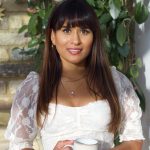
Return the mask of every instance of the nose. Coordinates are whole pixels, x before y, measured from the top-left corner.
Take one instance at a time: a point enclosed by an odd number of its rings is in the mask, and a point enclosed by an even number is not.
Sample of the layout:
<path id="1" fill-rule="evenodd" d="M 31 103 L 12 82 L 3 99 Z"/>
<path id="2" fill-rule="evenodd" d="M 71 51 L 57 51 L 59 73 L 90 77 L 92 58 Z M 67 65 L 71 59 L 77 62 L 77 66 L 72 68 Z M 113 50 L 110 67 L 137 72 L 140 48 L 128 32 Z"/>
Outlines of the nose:
<path id="1" fill-rule="evenodd" d="M 74 31 L 73 35 L 72 36 L 72 43 L 76 45 L 79 45 L 81 43 L 81 39 L 80 34 L 78 31 Z"/>

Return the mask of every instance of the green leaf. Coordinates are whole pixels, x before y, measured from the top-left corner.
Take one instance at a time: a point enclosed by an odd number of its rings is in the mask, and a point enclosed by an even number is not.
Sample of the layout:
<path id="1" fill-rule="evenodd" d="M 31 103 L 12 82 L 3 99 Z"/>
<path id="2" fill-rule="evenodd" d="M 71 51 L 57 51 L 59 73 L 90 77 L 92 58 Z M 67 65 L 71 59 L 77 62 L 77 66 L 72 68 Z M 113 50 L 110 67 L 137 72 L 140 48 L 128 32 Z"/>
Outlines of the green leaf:
<path id="1" fill-rule="evenodd" d="M 103 11 L 98 9 L 95 9 L 95 12 L 98 18 L 102 15 Z"/>
<path id="2" fill-rule="evenodd" d="M 45 39 L 45 33 L 43 36 L 42 33 L 38 40 L 39 45 L 42 41 L 43 43 Z"/>
<path id="3" fill-rule="evenodd" d="M 117 29 L 116 36 L 117 42 L 118 42 L 120 46 L 124 46 L 123 45 L 125 42 L 127 37 L 127 33 L 126 28 L 122 25 L 124 24 L 120 24 Z"/>
<path id="4" fill-rule="evenodd" d="M 37 20 L 38 22 L 36 28 L 37 31 L 36 34 L 41 34 L 43 29 L 44 21 L 43 23 L 44 19 L 43 19 L 38 16 Z"/>
<path id="5" fill-rule="evenodd" d="M 119 56 L 117 52 L 117 50 L 113 49 L 112 49 L 110 54 L 111 58 L 111 61 L 112 65 L 117 66 L 118 66 L 118 64 L 120 60 Z"/>
<path id="6" fill-rule="evenodd" d="M 105 5 L 103 1 L 97 0 L 96 3 L 96 7 L 102 10 L 106 9 L 105 8 Z"/>
<path id="7" fill-rule="evenodd" d="M 104 13 L 100 18 L 99 20 L 100 24 L 105 24 L 109 22 L 109 20 L 110 22 L 112 18 L 109 13 Z"/>
<path id="8" fill-rule="evenodd" d="M 100 26 L 101 32 L 101 34 L 104 38 L 107 34 L 107 28 L 105 24 L 101 24 Z"/>
<path id="9" fill-rule="evenodd" d="M 149 12 L 147 7 L 143 4 L 141 3 L 143 2 L 138 2 L 135 7 L 135 16 L 134 16 L 137 23 L 140 24 L 146 21 L 149 15 Z"/>
<path id="10" fill-rule="evenodd" d="M 120 9 L 121 7 L 121 0 L 113 0 L 113 2 L 116 8 Z"/>
<path id="11" fill-rule="evenodd" d="M 142 66 L 142 60 L 139 58 L 137 58 L 135 64 L 136 62 L 136 64 L 140 69 Z"/>
<path id="12" fill-rule="evenodd" d="M 139 70 L 137 66 L 136 65 L 132 65 L 130 68 L 129 72 L 132 78 L 134 78 L 134 79 L 138 77 L 139 75 Z"/>
<path id="13" fill-rule="evenodd" d="M 91 6 L 95 7 L 95 3 L 94 0 L 87 0 L 87 1 Z"/>
<path id="14" fill-rule="evenodd" d="M 121 1 L 119 0 L 109 0 L 109 8 L 110 8 L 109 12 L 113 19 L 117 19 L 121 10 Z"/>
<path id="15" fill-rule="evenodd" d="M 122 11 L 121 13 L 120 11 L 119 17 L 120 19 L 127 18 L 128 17 L 129 19 L 128 12 L 129 11 Z"/>
<path id="16" fill-rule="evenodd" d="M 29 22 L 28 27 L 28 31 L 31 36 L 36 35 L 37 31 L 38 17 L 38 15 L 37 14 L 33 14 L 30 19 Z"/>
<path id="17" fill-rule="evenodd" d="M 104 42 L 107 52 L 111 52 L 111 45 L 110 41 L 106 38 L 104 38 Z"/>
<path id="18" fill-rule="evenodd" d="M 115 146 L 119 145 L 120 143 L 121 145 L 120 139 L 118 131 L 116 134 L 115 132 L 114 141 Z"/>
<path id="19" fill-rule="evenodd" d="M 23 25 L 18 31 L 18 33 L 21 33 L 28 29 L 28 25 Z"/>
<path id="20" fill-rule="evenodd" d="M 123 70 L 123 66 L 124 67 L 122 62 L 123 61 L 119 60 L 117 67 L 119 70 Z"/>
<path id="21" fill-rule="evenodd" d="M 46 10 L 45 11 L 45 19 L 48 19 L 51 13 L 53 8 L 52 4 L 49 4 Z"/>
<path id="22" fill-rule="evenodd" d="M 32 47 L 36 46 L 38 43 L 38 39 L 35 39 L 35 38 L 31 40 L 28 44 L 29 49 L 31 47 Z"/>
<path id="23" fill-rule="evenodd" d="M 15 47 L 11 50 L 13 51 L 17 51 L 25 49 L 23 48 Z"/>
<path id="24" fill-rule="evenodd" d="M 45 10 L 43 9 L 42 8 L 39 12 L 39 16 L 43 19 L 45 18 Z"/>
<path id="25" fill-rule="evenodd" d="M 121 47 L 122 46 L 118 46 L 118 50 L 121 55 L 121 56 L 126 57 L 128 56 L 130 49 L 128 44 L 126 43 Z"/>
<path id="26" fill-rule="evenodd" d="M 31 48 L 27 49 L 22 51 L 21 50 L 19 54 L 21 54 L 24 55 L 22 54 L 29 55 L 35 55 L 37 51 L 37 49 L 35 48 Z"/>

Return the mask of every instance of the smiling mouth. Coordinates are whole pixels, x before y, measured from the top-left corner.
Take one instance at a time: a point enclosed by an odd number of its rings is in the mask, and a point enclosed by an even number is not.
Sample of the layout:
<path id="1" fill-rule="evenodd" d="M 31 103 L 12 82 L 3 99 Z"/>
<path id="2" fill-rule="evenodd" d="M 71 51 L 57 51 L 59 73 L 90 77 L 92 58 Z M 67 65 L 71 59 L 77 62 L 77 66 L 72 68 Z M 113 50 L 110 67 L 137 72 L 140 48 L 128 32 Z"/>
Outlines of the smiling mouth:
<path id="1" fill-rule="evenodd" d="M 69 48 L 67 49 L 70 54 L 75 55 L 80 54 L 82 50 L 81 48 Z"/>

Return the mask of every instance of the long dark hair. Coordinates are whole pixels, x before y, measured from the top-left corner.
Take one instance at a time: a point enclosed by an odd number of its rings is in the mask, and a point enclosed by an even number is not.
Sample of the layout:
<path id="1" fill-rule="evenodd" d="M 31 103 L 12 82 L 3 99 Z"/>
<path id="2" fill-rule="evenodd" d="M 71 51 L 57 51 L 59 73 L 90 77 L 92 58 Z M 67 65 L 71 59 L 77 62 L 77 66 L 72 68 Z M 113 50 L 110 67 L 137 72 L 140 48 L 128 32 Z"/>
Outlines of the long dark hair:
<path id="1" fill-rule="evenodd" d="M 76 26 L 85 27 L 91 29 L 93 33 L 93 43 L 91 51 L 87 58 L 87 62 L 86 66 L 88 74 L 87 82 L 89 87 L 92 92 L 98 96 L 100 95 L 103 99 L 107 99 L 110 106 L 111 112 L 111 120 L 109 124 L 109 131 L 115 133 L 120 123 L 121 116 L 119 103 L 117 94 L 116 90 L 111 73 L 111 71 L 103 49 L 101 36 L 100 31 L 99 23 L 96 15 L 94 11 L 90 5 L 84 0 L 64 0 L 64 1 L 56 5 L 49 19 L 48 24 L 46 31 L 46 38 L 42 71 L 41 69 L 39 88 L 39 94 L 37 106 L 37 121 L 38 125 L 42 125 L 41 124 L 40 116 L 44 114 L 44 115 L 48 115 L 48 107 L 55 92 L 57 98 L 57 91 L 61 76 L 62 72 L 62 66 L 60 58 L 57 52 L 52 45 L 51 36 L 52 29 L 54 32 L 60 29 L 63 25 L 65 21 L 67 21 L 67 25 L 72 27 Z"/>

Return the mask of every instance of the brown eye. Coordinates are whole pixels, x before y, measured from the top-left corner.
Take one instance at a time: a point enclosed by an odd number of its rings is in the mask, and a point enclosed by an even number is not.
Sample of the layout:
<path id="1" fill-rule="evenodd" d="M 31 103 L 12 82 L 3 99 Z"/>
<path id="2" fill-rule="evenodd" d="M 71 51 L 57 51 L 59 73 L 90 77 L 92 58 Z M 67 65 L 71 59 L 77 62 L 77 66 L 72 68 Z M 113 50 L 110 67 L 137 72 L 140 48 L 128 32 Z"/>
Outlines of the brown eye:
<path id="1" fill-rule="evenodd" d="M 62 30 L 63 32 L 68 34 L 69 32 L 70 34 L 71 30 L 70 28 L 63 28 Z"/>
<path id="2" fill-rule="evenodd" d="M 83 29 L 80 30 L 82 34 L 86 35 L 91 32 L 90 29 L 81 28 Z"/>

